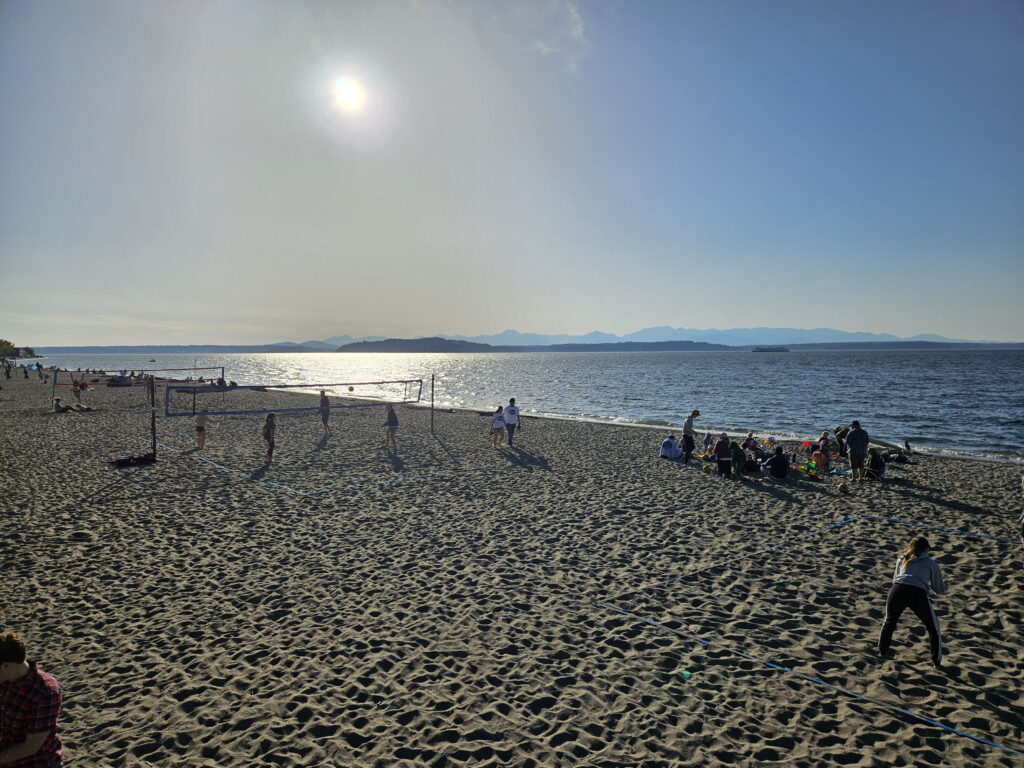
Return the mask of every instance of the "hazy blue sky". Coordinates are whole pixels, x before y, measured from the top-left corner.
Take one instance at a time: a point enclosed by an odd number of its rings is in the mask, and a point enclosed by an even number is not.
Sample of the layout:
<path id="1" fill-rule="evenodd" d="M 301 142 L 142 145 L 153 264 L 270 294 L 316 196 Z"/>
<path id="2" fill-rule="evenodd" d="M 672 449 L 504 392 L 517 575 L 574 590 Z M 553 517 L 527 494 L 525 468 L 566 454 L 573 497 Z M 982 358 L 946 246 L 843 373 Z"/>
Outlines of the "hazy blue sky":
<path id="1" fill-rule="evenodd" d="M 254 0 L 0 0 L 0 335 L 24 344 L 243 343 L 371 334 L 628 331 L 659 324 L 692 327 L 791 326 L 1021 340 L 1024 332 L 1024 2 L 979 0 L 645 1 L 620 0 L 281 2 Z M 337 79 L 349 83 L 339 103 Z"/>

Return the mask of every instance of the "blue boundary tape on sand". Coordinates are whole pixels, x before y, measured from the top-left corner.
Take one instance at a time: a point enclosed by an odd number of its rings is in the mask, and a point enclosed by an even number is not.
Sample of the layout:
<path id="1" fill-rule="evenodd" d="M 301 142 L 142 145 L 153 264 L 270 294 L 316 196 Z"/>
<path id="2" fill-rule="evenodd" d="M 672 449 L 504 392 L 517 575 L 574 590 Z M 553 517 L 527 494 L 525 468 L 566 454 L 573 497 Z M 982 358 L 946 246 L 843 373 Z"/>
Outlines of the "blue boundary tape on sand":
<path id="1" fill-rule="evenodd" d="M 1003 745 L 991 740 L 936 721 L 908 710 L 827 682 L 821 679 L 737 650 L 724 649 L 735 656 L 761 664 L 768 668 L 788 674 L 817 685 L 822 686 L 849 697 L 874 704 L 960 736 L 988 746 L 994 747 L 1012 754 L 1024 755 L 1022 751 Z M 694 634 L 674 628 L 662 623 L 607 603 L 598 602 L 597 606 L 613 611 L 618 614 L 636 619 L 656 628 L 665 629 L 681 637 L 696 641 L 704 646 L 710 646 L 713 642 Z"/>

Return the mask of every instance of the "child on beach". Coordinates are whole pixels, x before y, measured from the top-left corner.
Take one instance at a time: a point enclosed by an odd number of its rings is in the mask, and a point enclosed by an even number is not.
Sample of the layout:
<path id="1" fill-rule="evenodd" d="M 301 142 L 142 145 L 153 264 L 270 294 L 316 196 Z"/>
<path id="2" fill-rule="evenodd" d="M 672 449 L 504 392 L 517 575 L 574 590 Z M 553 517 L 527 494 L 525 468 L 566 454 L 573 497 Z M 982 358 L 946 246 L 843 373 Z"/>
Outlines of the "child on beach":
<path id="1" fill-rule="evenodd" d="M 496 449 L 504 444 L 505 423 L 505 419 L 502 406 L 498 406 L 491 418 L 490 432 L 492 439 L 492 448 Z"/>
<path id="2" fill-rule="evenodd" d="M 270 462 L 273 460 L 273 454 L 275 446 L 276 428 L 276 416 L 273 412 L 266 415 L 262 431 L 262 435 L 267 444 L 267 451 L 265 455 L 265 461 Z"/>
<path id="3" fill-rule="evenodd" d="M 385 446 L 387 450 L 397 453 L 397 449 L 396 434 L 399 424 L 398 418 L 393 406 L 388 403 L 387 410 L 386 420 L 384 424 L 385 428 Z"/>
<path id="4" fill-rule="evenodd" d="M 928 596 L 929 587 L 938 595 L 944 594 L 946 590 L 938 564 L 929 557 L 930 547 L 926 538 L 919 536 L 913 539 L 901 552 L 897 559 L 893 581 L 886 604 L 885 619 L 879 638 L 878 651 L 881 656 L 887 656 L 895 628 L 903 611 L 909 607 L 924 625 L 929 637 L 932 662 L 937 669 L 942 666 L 943 647 L 937 618 Z"/>
<path id="5" fill-rule="evenodd" d="M 820 452 L 824 461 L 824 471 L 828 471 L 831 459 L 829 431 L 825 430 L 817 442 L 817 446 L 818 452 Z"/>

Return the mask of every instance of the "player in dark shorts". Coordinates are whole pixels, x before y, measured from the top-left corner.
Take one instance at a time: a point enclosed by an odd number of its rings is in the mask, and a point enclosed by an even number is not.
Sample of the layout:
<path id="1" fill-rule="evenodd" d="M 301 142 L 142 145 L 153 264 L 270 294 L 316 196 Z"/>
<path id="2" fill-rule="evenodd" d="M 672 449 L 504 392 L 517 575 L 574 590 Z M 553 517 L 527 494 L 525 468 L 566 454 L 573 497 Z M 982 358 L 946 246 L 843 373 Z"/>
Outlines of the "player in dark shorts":
<path id="1" fill-rule="evenodd" d="M 329 424 L 330 412 L 330 403 L 325 391 L 321 389 L 320 396 L 320 414 L 324 436 L 330 436 L 331 432 Z"/>
<path id="2" fill-rule="evenodd" d="M 265 418 L 265 422 L 262 431 L 263 437 L 267 444 L 267 451 L 265 455 L 265 460 L 270 463 L 273 459 L 273 454 L 275 446 L 276 428 L 276 415 L 273 413 L 268 413 Z"/>

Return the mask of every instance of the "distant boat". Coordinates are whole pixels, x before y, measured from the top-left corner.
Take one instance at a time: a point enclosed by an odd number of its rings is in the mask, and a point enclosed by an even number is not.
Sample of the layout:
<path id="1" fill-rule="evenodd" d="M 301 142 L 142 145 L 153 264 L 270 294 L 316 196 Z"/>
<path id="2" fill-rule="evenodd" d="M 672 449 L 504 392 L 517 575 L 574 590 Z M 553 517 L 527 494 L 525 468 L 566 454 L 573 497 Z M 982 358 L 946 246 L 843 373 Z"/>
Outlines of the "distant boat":
<path id="1" fill-rule="evenodd" d="M 147 362 L 158 362 L 154 359 L 151 359 Z"/>
<path id="2" fill-rule="evenodd" d="M 755 352 L 788 352 L 790 351 L 787 347 L 783 346 L 759 346 L 754 348 L 750 351 Z"/>

